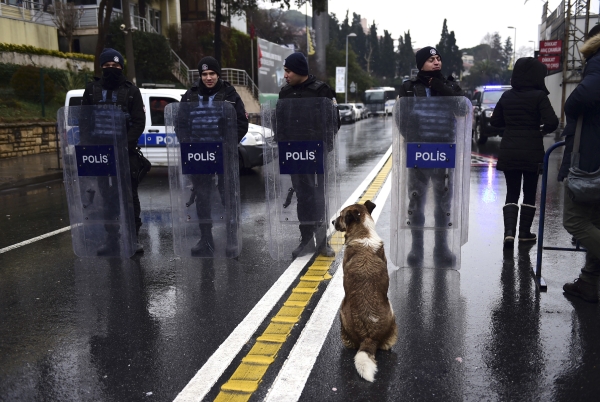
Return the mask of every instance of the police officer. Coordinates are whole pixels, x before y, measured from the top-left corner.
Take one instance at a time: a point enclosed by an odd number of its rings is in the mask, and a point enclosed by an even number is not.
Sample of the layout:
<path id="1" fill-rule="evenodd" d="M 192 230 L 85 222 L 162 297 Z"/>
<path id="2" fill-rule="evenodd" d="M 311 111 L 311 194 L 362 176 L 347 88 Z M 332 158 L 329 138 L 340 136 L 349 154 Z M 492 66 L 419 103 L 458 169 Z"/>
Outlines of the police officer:
<path id="1" fill-rule="evenodd" d="M 146 117 L 144 103 L 139 89 L 123 75 L 124 59 L 119 52 L 111 48 L 105 48 L 99 58 L 99 63 L 102 69 L 102 78 L 95 77 L 94 81 L 87 83 L 83 96 L 82 105 L 97 105 L 102 104 L 119 106 L 126 115 L 128 151 L 130 163 L 131 183 L 136 231 L 137 235 L 142 224 L 140 216 L 141 210 L 138 192 L 139 181 L 149 169 L 149 163 L 143 157 L 137 146 L 138 140 L 144 130 Z M 98 250 L 98 255 L 103 255 L 110 252 L 110 248 L 114 246 L 115 242 L 118 243 L 119 233 L 111 233 L 108 225 L 109 238 L 106 244 Z M 136 239 L 135 253 L 143 253 L 143 248 Z"/>
<path id="2" fill-rule="evenodd" d="M 208 56 L 201 59 L 198 65 L 198 69 L 200 73 L 200 78 L 182 97 L 181 102 L 228 102 L 235 108 L 237 119 L 237 139 L 238 143 L 248 131 L 248 118 L 243 101 L 233 86 L 220 78 L 221 70 L 219 63 L 215 58 Z M 210 193 L 207 189 L 212 183 L 210 175 L 190 175 L 196 200 L 196 211 L 199 219 L 210 219 L 211 213 L 211 206 L 209 201 Z M 191 250 L 193 256 L 204 257 L 213 257 L 214 246 L 211 223 L 200 223 L 201 238 Z M 227 254 L 232 253 L 234 248 L 233 237 L 227 239 L 228 243 Z M 218 183 L 220 194 L 224 196 L 223 179 Z M 229 228 L 227 232 L 231 236 Z"/>
<path id="3" fill-rule="evenodd" d="M 313 224 L 302 222 L 311 221 L 328 221 L 323 215 L 325 199 L 323 183 L 315 183 L 315 175 L 291 174 L 292 184 L 297 196 L 297 212 L 300 222 L 299 227 L 301 236 L 300 245 L 291 253 L 295 259 L 312 241 L 315 234 L 317 240 L 320 254 L 331 257 L 335 255 L 334 250 L 329 246 L 326 234 L 327 228 L 324 224 L 317 227 Z M 284 61 L 284 77 L 287 83 L 280 91 L 278 99 L 323 97 L 331 99 L 336 104 L 336 96 L 334 91 L 325 83 L 308 73 L 308 62 L 303 53 L 296 52 L 287 57 Z M 340 119 L 338 113 L 338 128 L 340 127 Z M 307 120 L 312 117 L 306 116 Z"/>
<path id="4" fill-rule="evenodd" d="M 445 227 L 448 219 L 446 211 L 450 208 L 452 192 L 451 188 L 452 184 L 446 169 L 409 169 L 408 186 L 408 193 L 412 195 L 409 203 L 409 207 L 413 214 L 412 225 L 422 226 L 425 222 L 425 215 L 424 211 L 427 189 L 430 180 L 433 185 L 433 192 L 435 203 L 434 219 L 437 227 Z M 437 49 L 427 46 L 416 52 L 416 64 L 419 71 L 416 77 L 406 81 L 402 85 L 399 92 L 399 98 L 406 96 L 422 97 L 443 96 L 463 96 L 463 91 L 455 81 L 447 79 L 441 73 L 442 59 Z M 427 110 L 427 107 L 436 107 L 423 102 L 418 104 L 413 112 L 417 115 L 419 133 L 406 133 L 424 137 L 433 140 L 447 136 L 449 126 L 455 124 L 452 111 Z M 450 266 L 454 264 L 455 258 L 447 245 L 446 230 L 435 231 L 435 244 L 433 252 L 435 265 Z M 423 230 L 412 230 L 412 246 L 407 258 L 408 264 L 412 266 L 420 266 L 424 260 Z"/>

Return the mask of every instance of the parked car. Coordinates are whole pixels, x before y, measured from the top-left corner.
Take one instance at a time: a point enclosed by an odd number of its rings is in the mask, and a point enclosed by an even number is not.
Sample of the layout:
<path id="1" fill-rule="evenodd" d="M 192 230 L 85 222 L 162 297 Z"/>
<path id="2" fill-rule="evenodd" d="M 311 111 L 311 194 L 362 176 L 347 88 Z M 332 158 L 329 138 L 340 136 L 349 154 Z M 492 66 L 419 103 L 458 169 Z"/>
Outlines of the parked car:
<path id="1" fill-rule="evenodd" d="M 348 122 L 352 123 L 356 122 L 359 118 L 359 111 L 355 108 L 353 104 L 338 104 L 338 108 L 340 115 L 341 122 Z"/>
<path id="2" fill-rule="evenodd" d="M 168 161 L 166 145 L 167 140 L 164 113 L 164 109 L 168 104 L 180 101 L 181 97 L 186 91 L 182 89 L 160 88 L 142 88 L 140 90 L 146 110 L 146 126 L 143 133 L 139 138 L 138 145 L 145 156 L 154 166 L 168 166 Z M 271 130 L 255 124 L 249 124 L 248 131 L 238 145 L 238 152 L 240 169 L 248 169 L 263 165 L 263 142 L 271 140 L 273 136 Z M 65 101 L 65 106 L 76 106 L 80 105 L 83 97 L 84 89 L 68 91 Z"/>
<path id="3" fill-rule="evenodd" d="M 387 115 L 391 115 L 393 111 L 394 106 L 396 101 L 395 99 L 389 99 L 391 100 L 386 100 L 384 104 L 384 113 Z"/>
<path id="4" fill-rule="evenodd" d="M 504 130 L 500 128 L 492 127 L 489 122 L 497 103 L 504 92 L 512 88 L 510 85 L 489 85 L 480 88 L 474 93 L 472 98 L 473 110 L 472 137 L 478 144 L 485 144 L 489 137 L 502 135 Z"/>
<path id="5" fill-rule="evenodd" d="M 363 103 L 353 103 L 354 107 L 360 112 L 360 118 L 361 120 L 369 117 L 369 111 L 365 106 Z"/>

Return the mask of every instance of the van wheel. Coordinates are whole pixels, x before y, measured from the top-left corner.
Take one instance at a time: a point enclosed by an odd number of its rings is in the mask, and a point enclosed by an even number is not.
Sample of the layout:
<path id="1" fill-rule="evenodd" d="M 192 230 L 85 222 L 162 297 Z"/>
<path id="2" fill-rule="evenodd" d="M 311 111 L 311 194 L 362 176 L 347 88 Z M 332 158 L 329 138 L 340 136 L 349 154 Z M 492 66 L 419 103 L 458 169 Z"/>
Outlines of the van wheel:
<path id="1" fill-rule="evenodd" d="M 473 138 L 476 142 L 477 144 L 481 144 L 481 145 L 486 143 L 488 139 L 488 137 L 484 136 L 482 136 L 481 131 L 481 125 L 479 124 L 477 124 L 474 131 L 474 138 Z"/>

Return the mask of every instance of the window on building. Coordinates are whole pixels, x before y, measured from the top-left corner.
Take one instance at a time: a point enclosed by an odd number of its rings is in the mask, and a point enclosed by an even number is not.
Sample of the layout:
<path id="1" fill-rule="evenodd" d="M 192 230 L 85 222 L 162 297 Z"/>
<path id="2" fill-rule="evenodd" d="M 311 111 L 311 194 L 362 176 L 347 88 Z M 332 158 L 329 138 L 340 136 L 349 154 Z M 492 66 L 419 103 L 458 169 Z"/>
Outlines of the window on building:
<path id="1" fill-rule="evenodd" d="M 207 0 L 182 0 L 181 3 L 181 16 L 182 20 L 186 21 L 197 20 L 208 20 L 208 15 Z"/>

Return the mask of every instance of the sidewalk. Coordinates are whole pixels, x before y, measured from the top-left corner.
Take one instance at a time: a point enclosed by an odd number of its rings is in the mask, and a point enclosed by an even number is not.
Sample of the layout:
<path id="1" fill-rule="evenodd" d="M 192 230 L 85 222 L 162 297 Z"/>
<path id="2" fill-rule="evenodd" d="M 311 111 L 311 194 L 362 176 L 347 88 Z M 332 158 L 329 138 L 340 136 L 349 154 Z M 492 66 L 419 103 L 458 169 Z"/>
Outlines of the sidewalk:
<path id="1" fill-rule="evenodd" d="M 62 165 L 59 169 L 57 153 L 48 153 L 2 159 L 0 159 L 0 191 L 35 184 L 58 180 L 62 180 L 63 176 Z"/>

